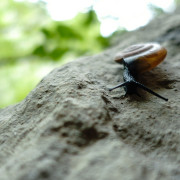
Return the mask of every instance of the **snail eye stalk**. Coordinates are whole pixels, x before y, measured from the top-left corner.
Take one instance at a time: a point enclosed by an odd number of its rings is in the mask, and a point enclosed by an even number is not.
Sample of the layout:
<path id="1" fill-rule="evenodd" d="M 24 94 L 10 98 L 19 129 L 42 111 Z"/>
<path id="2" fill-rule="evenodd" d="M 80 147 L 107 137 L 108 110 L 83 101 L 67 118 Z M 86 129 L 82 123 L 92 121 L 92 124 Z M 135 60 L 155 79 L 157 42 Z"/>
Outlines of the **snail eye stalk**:
<path id="1" fill-rule="evenodd" d="M 117 88 L 127 85 L 128 82 L 123 82 L 125 83 L 122 83 L 112 88 L 109 88 L 109 91 L 111 91 Z"/>
<path id="2" fill-rule="evenodd" d="M 163 97 L 150 89 L 142 84 L 136 81 L 133 82 L 140 88 L 152 94 L 153 95 L 158 97 L 166 101 L 168 101 L 168 99 Z"/>

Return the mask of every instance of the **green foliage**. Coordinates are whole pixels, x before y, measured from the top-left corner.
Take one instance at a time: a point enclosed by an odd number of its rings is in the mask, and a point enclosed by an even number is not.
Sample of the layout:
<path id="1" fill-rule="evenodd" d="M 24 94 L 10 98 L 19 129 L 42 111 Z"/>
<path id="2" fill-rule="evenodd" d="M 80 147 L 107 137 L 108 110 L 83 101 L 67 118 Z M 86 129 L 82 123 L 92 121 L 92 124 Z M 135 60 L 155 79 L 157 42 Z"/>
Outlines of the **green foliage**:
<path id="1" fill-rule="evenodd" d="M 79 56 L 86 53 L 86 54 L 90 54 L 98 52 L 109 45 L 109 39 L 107 38 L 102 37 L 99 30 L 100 28 L 100 24 L 94 11 L 90 10 L 89 12 L 85 13 L 79 13 L 74 19 L 64 22 L 53 22 L 48 26 L 45 27 L 41 29 L 41 32 L 43 36 L 44 37 L 42 42 L 34 49 L 33 54 L 42 57 L 50 58 L 55 61 L 60 59 L 61 58 L 65 55 L 69 54 L 72 58 L 73 57 Z"/>
<path id="2" fill-rule="evenodd" d="M 17 2 L 13 0 L 1 0 L 0 7 L 0 82 L 0 92 L 1 96 L 0 107 L 4 107 L 10 104 L 15 103 L 23 99 L 28 93 L 36 85 L 39 80 L 53 68 L 58 65 L 63 64 L 66 60 L 75 58 L 82 55 L 87 55 L 99 52 L 101 50 L 109 45 L 109 38 L 105 38 L 100 35 L 100 24 L 95 13 L 92 9 L 85 13 L 79 13 L 76 17 L 71 20 L 62 22 L 54 21 L 48 15 L 42 2 L 36 3 L 32 3 L 25 1 Z"/>
<path id="3" fill-rule="evenodd" d="M 6 61 L 6 63 L 11 63 L 10 59 L 14 61 L 21 57 L 23 57 L 29 55 L 36 43 L 40 39 L 39 36 L 38 31 L 40 30 L 41 26 L 43 26 L 48 23 L 48 19 L 50 20 L 47 15 L 45 11 L 41 6 L 41 4 L 37 4 L 37 5 L 31 3 L 25 2 L 16 2 L 12 0 L 1 0 L 0 7 L 0 25 L 1 29 L 0 30 L 0 61 Z"/>

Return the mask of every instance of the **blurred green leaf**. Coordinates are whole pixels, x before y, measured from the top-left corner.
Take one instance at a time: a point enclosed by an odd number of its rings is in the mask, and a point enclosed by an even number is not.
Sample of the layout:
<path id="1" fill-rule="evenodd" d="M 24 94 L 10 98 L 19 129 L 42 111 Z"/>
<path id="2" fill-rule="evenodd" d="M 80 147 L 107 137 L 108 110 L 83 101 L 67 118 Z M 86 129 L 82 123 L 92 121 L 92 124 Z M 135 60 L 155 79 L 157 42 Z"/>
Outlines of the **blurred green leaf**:
<path id="1" fill-rule="evenodd" d="M 41 46 L 36 47 L 33 52 L 33 54 L 41 57 L 45 57 L 44 56 L 46 53 L 45 47 L 43 45 L 39 45 Z"/>
<path id="2" fill-rule="evenodd" d="M 71 39 L 69 38 L 74 39 L 81 39 L 81 35 L 76 32 L 73 28 L 73 27 L 68 26 L 64 24 L 57 24 L 56 30 L 58 34 L 61 38 L 64 38 Z"/>
<path id="3" fill-rule="evenodd" d="M 68 50 L 67 48 L 63 48 L 65 49 L 58 47 L 54 49 L 50 52 L 50 57 L 51 57 L 55 60 L 57 60 L 63 56 Z"/>
<path id="4" fill-rule="evenodd" d="M 90 25 L 98 23 L 97 15 L 96 15 L 95 11 L 91 9 L 90 11 L 89 9 L 89 13 L 88 11 L 84 22 L 85 27 L 86 26 L 90 26 Z"/>

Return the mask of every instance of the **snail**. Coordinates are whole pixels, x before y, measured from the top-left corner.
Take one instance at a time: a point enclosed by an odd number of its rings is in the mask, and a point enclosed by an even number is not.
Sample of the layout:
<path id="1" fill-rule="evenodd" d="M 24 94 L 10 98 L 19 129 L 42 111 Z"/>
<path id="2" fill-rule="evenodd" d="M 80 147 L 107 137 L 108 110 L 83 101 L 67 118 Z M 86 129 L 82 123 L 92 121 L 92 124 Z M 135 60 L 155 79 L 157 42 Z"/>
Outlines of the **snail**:
<path id="1" fill-rule="evenodd" d="M 115 89 L 123 86 L 126 93 L 125 95 L 130 94 L 135 94 L 139 96 L 140 96 L 137 91 L 137 87 L 138 87 L 162 99 L 166 101 L 168 101 L 168 99 L 158 94 L 136 80 L 138 75 L 154 68 L 155 67 L 165 59 L 167 52 L 167 50 L 163 47 L 157 43 L 146 43 L 142 44 L 139 44 L 133 45 L 127 48 L 121 52 L 115 57 L 115 61 L 118 63 L 122 63 L 124 66 L 124 70 L 123 74 L 124 82 L 114 87 L 109 89 L 111 91 Z"/>

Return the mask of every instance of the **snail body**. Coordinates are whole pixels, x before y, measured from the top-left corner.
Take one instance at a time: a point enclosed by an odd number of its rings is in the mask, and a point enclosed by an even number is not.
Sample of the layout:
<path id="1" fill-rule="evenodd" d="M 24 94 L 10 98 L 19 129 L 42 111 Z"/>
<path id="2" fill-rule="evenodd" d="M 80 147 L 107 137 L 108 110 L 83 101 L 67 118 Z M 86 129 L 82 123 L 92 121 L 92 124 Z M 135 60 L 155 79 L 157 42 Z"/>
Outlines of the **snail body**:
<path id="1" fill-rule="evenodd" d="M 122 63 L 124 66 L 124 70 L 123 74 L 124 82 L 108 90 L 110 90 L 110 91 L 123 86 L 125 90 L 126 94 L 136 94 L 140 96 L 137 91 L 137 87 L 138 87 L 162 99 L 166 101 L 168 101 L 168 99 L 161 96 L 145 86 L 137 81 L 136 80 L 138 75 L 154 68 L 155 67 L 165 59 L 167 52 L 165 48 L 161 46 L 157 43 L 147 43 L 143 44 L 139 44 L 133 45 L 129 47 L 121 52 L 115 57 L 115 61 L 118 63 Z"/>

